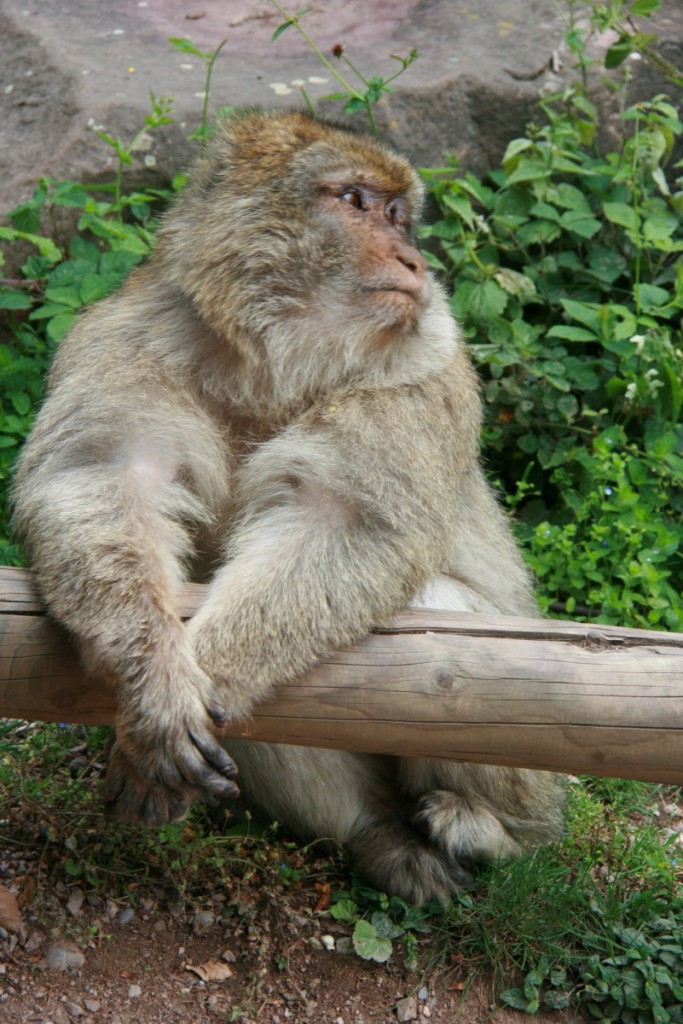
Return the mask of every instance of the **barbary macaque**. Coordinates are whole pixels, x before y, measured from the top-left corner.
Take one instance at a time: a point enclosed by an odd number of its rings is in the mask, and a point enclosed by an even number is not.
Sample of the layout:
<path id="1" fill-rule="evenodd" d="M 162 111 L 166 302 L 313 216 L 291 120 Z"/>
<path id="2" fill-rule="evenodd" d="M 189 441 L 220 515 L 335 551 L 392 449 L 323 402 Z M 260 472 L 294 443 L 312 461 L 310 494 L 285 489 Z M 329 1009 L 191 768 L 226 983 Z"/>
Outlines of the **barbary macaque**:
<path id="1" fill-rule="evenodd" d="M 161 228 L 154 253 L 120 290 L 85 313 L 62 344 L 54 361 L 46 400 L 20 460 L 15 491 L 16 522 L 48 608 L 76 639 L 87 670 L 114 688 L 119 708 L 104 794 L 111 816 L 157 824 L 181 817 L 194 799 L 214 802 L 238 795 L 236 759 L 243 800 L 308 837 L 330 837 L 346 843 L 359 868 L 375 885 L 415 902 L 446 898 L 467 880 L 470 863 L 515 854 L 527 842 L 551 839 L 562 825 L 562 790 L 551 775 L 524 770 L 221 740 L 215 726 L 247 715 L 276 689 L 410 605 L 521 615 L 536 614 L 528 577 L 479 463 L 480 402 L 477 381 L 443 293 L 411 239 L 423 196 L 419 179 L 407 161 L 371 138 L 296 112 L 260 112 L 223 120 Z M 209 567 L 212 581 L 196 617 L 184 626 L 175 604 L 178 585 Z"/>

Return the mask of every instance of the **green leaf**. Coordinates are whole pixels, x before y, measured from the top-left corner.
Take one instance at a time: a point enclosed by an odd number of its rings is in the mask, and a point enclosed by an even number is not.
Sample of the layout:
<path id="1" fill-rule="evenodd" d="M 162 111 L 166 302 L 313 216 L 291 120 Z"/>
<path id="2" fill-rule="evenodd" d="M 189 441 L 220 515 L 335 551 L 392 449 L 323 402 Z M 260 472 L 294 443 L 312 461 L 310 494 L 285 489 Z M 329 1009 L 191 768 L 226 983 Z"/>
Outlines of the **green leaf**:
<path id="1" fill-rule="evenodd" d="M 661 0 L 634 0 L 632 1 L 629 13 L 632 16 L 637 16 L 648 17 L 660 8 Z"/>
<path id="2" fill-rule="evenodd" d="M 82 302 L 79 290 L 74 286 L 51 286 L 46 289 L 45 294 L 46 298 L 52 302 L 61 304 L 69 307 L 73 309 L 81 308 Z"/>
<path id="3" fill-rule="evenodd" d="M 24 392 L 8 392 L 7 396 L 11 402 L 14 408 L 19 415 L 24 416 L 30 411 L 32 403 L 30 397 Z"/>
<path id="4" fill-rule="evenodd" d="M 494 274 L 494 279 L 505 291 L 514 296 L 519 298 L 520 302 L 525 303 L 534 299 L 537 296 L 536 287 L 533 280 L 527 276 L 516 271 L 507 268 L 503 268 Z"/>
<path id="5" fill-rule="evenodd" d="M 591 305 L 573 300 L 562 298 L 560 300 L 563 307 L 571 318 L 583 324 L 598 336 L 601 334 L 600 326 L 600 322 L 596 308 Z"/>
<path id="6" fill-rule="evenodd" d="M 593 212 L 589 202 L 585 194 L 577 187 L 568 183 L 563 182 L 556 187 L 548 191 L 547 198 L 552 200 L 555 204 L 563 208 L 592 216 Z"/>
<path id="7" fill-rule="evenodd" d="M 384 937 L 379 937 L 375 928 L 370 922 L 361 919 L 355 925 L 352 939 L 355 951 L 361 958 L 381 963 L 387 962 L 393 951 L 391 939 Z"/>
<path id="8" fill-rule="evenodd" d="M 28 294 L 14 289 L 2 289 L 0 292 L 0 309 L 5 309 L 24 310 L 32 308 L 33 302 Z"/>
<path id="9" fill-rule="evenodd" d="M 591 238 L 601 230 L 602 224 L 595 218 L 576 211 L 571 210 L 564 213 L 561 217 L 560 222 L 564 228 L 584 238 Z"/>
<path id="10" fill-rule="evenodd" d="M 391 939 L 398 938 L 404 934 L 404 928 L 392 920 L 388 914 L 382 911 L 374 911 L 371 916 L 371 923 L 379 937 Z"/>
<path id="11" fill-rule="evenodd" d="M 121 282 L 120 276 L 116 274 L 90 274 L 83 278 L 80 289 L 80 297 L 82 305 L 89 305 L 97 301 L 113 291 Z"/>
<path id="12" fill-rule="evenodd" d="M 211 52 L 203 51 L 198 48 L 191 40 L 181 37 L 170 37 L 168 41 L 176 51 L 192 54 L 199 57 L 203 60 L 209 60 L 212 56 Z"/>
<path id="13" fill-rule="evenodd" d="M 554 337 L 572 341 L 593 341 L 597 340 L 597 334 L 585 329 L 563 324 L 554 326 L 548 330 L 546 337 Z"/>
<path id="14" fill-rule="evenodd" d="M 50 339 L 55 342 L 59 341 L 69 330 L 77 317 L 72 311 L 54 316 L 47 324 L 47 334 Z"/>
<path id="15" fill-rule="evenodd" d="M 506 180 L 505 187 L 508 187 L 514 184 L 545 179 L 550 177 L 551 171 L 545 164 L 537 161 L 530 160 L 519 163 L 519 165 Z"/>
<path id="16" fill-rule="evenodd" d="M 10 436 L 6 434 L 0 434 L 0 449 L 7 449 L 16 446 L 17 442 L 17 438 Z"/>
<path id="17" fill-rule="evenodd" d="M 671 299 L 671 295 L 666 289 L 645 283 L 634 286 L 634 293 L 637 295 L 640 305 L 644 307 L 659 307 L 667 305 Z"/>
<path id="18" fill-rule="evenodd" d="M 330 914 L 336 921 L 351 922 L 356 921 L 358 914 L 358 906 L 355 901 L 349 898 L 345 898 L 337 901 L 330 906 Z"/>
<path id="19" fill-rule="evenodd" d="M 639 219 L 635 210 L 630 206 L 621 202 L 605 202 L 603 205 L 603 211 L 606 218 L 611 222 L 637 232 L 639 224 Z"/>
<path id="20" fill-rule="evenodd" d="M 51 318 L 60 315 L 66 315 L 72 311 L 70 307 L 60 303 L 49 303 L 36 307 L 29 315 L 29 320 L 34 321 Z"/>
<path id="21" fill-rule="evenodd" d="M 607 69 L 612 69 L 620 65 L 633 51 L 632 37 L 626 34 L 620 37 L 618 41 L 614 44 L 606 51 L 604 59 L 604 64 Z"/>

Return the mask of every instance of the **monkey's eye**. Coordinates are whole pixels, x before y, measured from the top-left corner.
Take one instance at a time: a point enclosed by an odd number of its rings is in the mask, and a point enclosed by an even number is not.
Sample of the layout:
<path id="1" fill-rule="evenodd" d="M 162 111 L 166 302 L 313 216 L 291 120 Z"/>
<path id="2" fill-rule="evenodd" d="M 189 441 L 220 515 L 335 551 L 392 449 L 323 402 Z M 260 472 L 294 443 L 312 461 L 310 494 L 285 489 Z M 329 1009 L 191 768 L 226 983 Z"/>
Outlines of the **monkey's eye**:
<path id="1" fill-rule="evenodd" d="M 340 199 L 357 209 L 361 210 L 365 209 L 360 192 L 356 189 L 347 189 L 340 195 Z"/>

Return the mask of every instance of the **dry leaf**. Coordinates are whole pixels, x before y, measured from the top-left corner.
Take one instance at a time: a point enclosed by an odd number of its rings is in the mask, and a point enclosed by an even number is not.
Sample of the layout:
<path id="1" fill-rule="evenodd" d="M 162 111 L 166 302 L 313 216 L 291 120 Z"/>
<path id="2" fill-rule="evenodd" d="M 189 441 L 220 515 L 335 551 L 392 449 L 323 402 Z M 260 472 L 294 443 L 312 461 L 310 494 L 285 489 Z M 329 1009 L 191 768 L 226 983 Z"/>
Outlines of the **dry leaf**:
<path id="1" fill-rule="evenodd" d="M 232 976 L 234 972 L 228 964 L 214 959 L 211 959 L 202 965 L 196 966 L 186 964 L 186 970 L 195 973 L 199 978 L 205 982 L 212 981 L 222 981 Z"/>
<path id="2" fill-rule="evenodd" d="M 9 931 L 18 932 L 21 925 L 21 915 L 16 897 L 7 889 L 4 885 L 0 884 L 0 926 Z"/>

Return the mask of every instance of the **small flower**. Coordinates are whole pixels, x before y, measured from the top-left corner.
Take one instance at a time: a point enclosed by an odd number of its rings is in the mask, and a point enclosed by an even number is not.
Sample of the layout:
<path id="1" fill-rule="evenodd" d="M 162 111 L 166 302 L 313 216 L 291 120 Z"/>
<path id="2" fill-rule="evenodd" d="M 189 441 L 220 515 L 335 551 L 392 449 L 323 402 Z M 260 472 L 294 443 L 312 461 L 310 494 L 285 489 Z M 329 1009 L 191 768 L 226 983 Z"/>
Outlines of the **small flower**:
<path id="1" fill-rule="evenodd" d="M 625 394 L 626 401 L 633 401 L 636 396 L 637 390 L 637 386 L 635 382 L 630 382 L 627 386 Z"/>
<path id="2" fill-rule="evenodd" d="M 637 354 L 641 354 L 646 339 L 644 335 L 636 334 L 629 339 L 631 343 L 635 345 Z"/>
<path id="3" fill-rule="evenodd" d="M 337 42 L 332 48 L 332 52 L 333 56 L 339 59 L 344 55 L 345 49 L 343 45 Z"/>

